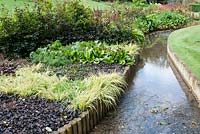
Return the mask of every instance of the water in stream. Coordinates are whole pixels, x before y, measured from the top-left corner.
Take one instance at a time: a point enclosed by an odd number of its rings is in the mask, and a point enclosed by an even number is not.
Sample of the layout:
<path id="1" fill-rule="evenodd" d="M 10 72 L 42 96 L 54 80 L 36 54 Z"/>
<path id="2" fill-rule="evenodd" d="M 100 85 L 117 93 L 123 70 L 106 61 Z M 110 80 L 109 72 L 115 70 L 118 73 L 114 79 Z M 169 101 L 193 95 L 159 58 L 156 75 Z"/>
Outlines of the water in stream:
<path id="1" fill-rule="evenodd" d="M 106 118 L 95 128 L 91 134 L 200 134 L 200 109 L 197 108 L 194 100 L 186 86 L 174 68 L 172 72 L 172 64 L 171 67 L 167 57 L 167 38 L 169 33 L 165 34 L 160 34 L 159 36 L 151 38 L 150 43 L 147 48 L 143 52 L 142 57 L 143 59 L 140 63 L 138 70 L 134 78 L 133 83 L 130 89 L 124 94 L 118 107 L 116 111 L 110 112 Z M 176 76 L 173 74 L 177 74 Z"/>

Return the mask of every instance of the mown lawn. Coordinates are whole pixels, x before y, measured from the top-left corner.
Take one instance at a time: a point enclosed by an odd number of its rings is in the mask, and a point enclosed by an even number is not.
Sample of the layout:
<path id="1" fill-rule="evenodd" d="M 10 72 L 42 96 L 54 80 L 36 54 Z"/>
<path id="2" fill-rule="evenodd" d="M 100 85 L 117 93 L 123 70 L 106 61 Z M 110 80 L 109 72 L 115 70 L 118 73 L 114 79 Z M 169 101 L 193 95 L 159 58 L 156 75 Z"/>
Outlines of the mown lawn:
<path id="1" fill-rule="evenodd" d="M 111 8 L 111 7 L 108 3 L 102 2 L 98 2 L 91 0 L 81 0 L 81 1 L 84 5 L 93 9 L 96 9 L 103 10 Z"/>
<path id="2" fill-rule="evenodd" d="M 179 30 L 176 31 L 171 34 L 169 38 L 169 42 L 173 50 L 174 51 L 175 51 L 180 58 L 192 71 L 197 77 L 199 80 L 200 78 L 200 34 L 200 25 L 196 26 L 194 26 L 186 28 Z"/>
<path id="3" fill-rule="evenodd" d="M 32 0 L 0 0 L 0 5 L 2 5 L 2 4 L 10 10 L 12 10 L 16 7 L 20 7 L 24 5 L 24 3 L 30 3 L 28 4 L 32 3 L 31 4 L 33 3 Z M 91 0 L 81 0 L 81 1 L 84 5 L 93 9 L 98 9 L 102 10 L 111 8 L 111 7 L 110 5 L 105 3 L 106 2 L 98 2 Z M 54 0 L 52 1 L 56 1 L 58 0 Z"/>
<path id="4" fill-rule="evenodd" d="M 10 10 L 12 10 L 16 7 L 20 7 L 24 5 L 24 3 L 32 3 L 32 0 L 0 0 L 0 5 L 2 5 L 2 4 L 6 6 L 4 7 L 6 7 Z"/>
<path id="5" fill-rule="evenodd" d="M 125 6 L 132 6 L 134 5 L 130 2 L 129 2 L 122 4 L 117 3 L 105 2 L 99 2 L 91 0 L 80 0 L 82 4 L 83 3 L 86 7 L 88 7 L 92 9 L 105 10 L 110 9 L 114 6 L 120 8 L 124 7 Z M 0 5 L 2 5 L 2 4 L 10 10 L 12 10 L 16 7 L 22 7 L 25 3 L 32 4 L 33 4 L 32 0 L 0 0 Z M 63 0 L 51 0 L 54 1 L 65 1 Z"/>

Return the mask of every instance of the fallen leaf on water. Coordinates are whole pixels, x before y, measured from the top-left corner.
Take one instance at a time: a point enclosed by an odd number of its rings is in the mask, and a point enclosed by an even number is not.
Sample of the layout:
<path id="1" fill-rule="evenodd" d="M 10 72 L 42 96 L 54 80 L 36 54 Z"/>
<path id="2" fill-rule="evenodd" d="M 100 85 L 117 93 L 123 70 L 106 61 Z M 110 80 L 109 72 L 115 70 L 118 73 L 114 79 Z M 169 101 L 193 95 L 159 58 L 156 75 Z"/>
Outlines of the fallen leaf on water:
<path id="1" fill-rule="evenodd" d="M 192 121 L 191 124 L 192 126 L 196 126 L 198 124 L 194 121 Z"/>
<path id="2" fill-rule="evenodd" d="M 163 112 L 169 109 L 170 108 L 166 107 L 162 109 Z"/>
<path id="3" fill-rule="evenodd" d="M 158 125 L 169 125 L 171 124 L 163 121 L 160 122 L 157 122 Z"/>

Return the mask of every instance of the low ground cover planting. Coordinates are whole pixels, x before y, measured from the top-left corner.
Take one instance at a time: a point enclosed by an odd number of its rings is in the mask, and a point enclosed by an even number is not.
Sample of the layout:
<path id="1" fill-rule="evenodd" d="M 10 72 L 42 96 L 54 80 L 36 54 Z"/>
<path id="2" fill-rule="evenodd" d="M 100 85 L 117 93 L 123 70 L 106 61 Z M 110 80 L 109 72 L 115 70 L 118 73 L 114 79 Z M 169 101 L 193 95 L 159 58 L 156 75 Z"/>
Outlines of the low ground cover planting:
<path id="1" fill-rule="evenodd" d="M 116 106 L 116 100 L 123 90 L 127 85 L 122 74 L 127 66 L 135 64 L 136 58 L 139 55 L 145 39 L 144 35 L 153 31 L 178 28 L 186 24 L 189 20 L 187 14 L 180 7 L 176 9 L 170 7 L 165 9 L 158 4 L 153 4 L 149 5 L 146 1 L 140 0 L 122 2 L 102 1 L 84 0 L 80 1 L 66 1 L 46 0 L 24 1 L 32 4 L 26 6 L 20 1 L 16 1 L 16 6 L 9 0 L 6 4 L 5 8 L 2 8 L 0 15 L 0 114 L 0 133 L 50 133 L 56 130 L 75 118 L 80 116 L 80 113 L 94 107 L 97 101 L 104 104 L 107 107 Z M 99 10 L 97 6 L 101 6 L 104 10 Z"/>
<path id="2" fill-rule="evenodd" d="M 199 34 L 200 30 L 200 26 L 198 25 L 199 26 L 195 26 L 179 30 L 172 33 L 169 39 L 169 42 L 173 51 L 175 51 L 179 58 L 187 65 L 189 69 L 191 69 L 194 74 L 195 74 L 198 79 L 200 79 L 200 73 L 199 69 L 200 65 L 200 59 L 199 61 L 200 55 L 200 46 L 199 48 L 200 43 Z"/>
<path id="3" fill-rule="evenodd" d="M 24 67 L 17 69 L 14 76 L 10 76 L 0 75 L 0 92 L 3 94 L 0 96 L 1 102 L 1 106 L 5 106 L 7 108 L 2 107 L 0 108 L 4 109 L 0 117 L 3 122 L 0 124 L 2 128 L 1 132 L 4 133 L 10 132 L 12 133 L 19 132 L 21 133 L 26 132 L 30 129 L 31 132 L 37 132 L 42 133 L 50 131 L 56 131 L 60 127 L 72 120 L 74 117 L 78 117 L 80 112 L 93 107 L 93 106 L 97 100 L 109 107 L 111 104 L 116 105 L 116 101 L 115 98 L 123 91 L 122 89 L 127 85 L 123 77 L 120 73 L 112 73 L 108 74 L 100 73 L 99 72 L 95 75 L 91 75 L 83 79 L 69 80 L 65 75 L 61 74 L 61 76 L 51 71 L 44 71 L 40 64 L 36 66 Z M 24 124 L 23 127 L 17 128 L 19 124 L 16 121 L 20 116 L 22 120 L 21 123 Z M 34 116 L 37 112 L 42 119 L 44 120 L 38 124 L 38 120 Z M 20 105 L 25 104 L 29 105 L 30 101 L 33 101 L 33 105 L 25 107 L 23 107 Z M 25 115 L 21 115 L 20 112 L 16 113 L 20 108 L 22 112 L 23 110 Z M 25 123 L 28 121 L 32 121 L 31 124 Z M 6 100 L 7 94 L 10 100 Z M 46 112 L 44 111 L 48 109 L 51 111 Z M 53 111 L 55 107 L 58 111 Z M 33 110 L 32 114 L 30 114 L 30 110 Z M 42 109 L 43 106 L 48 108 Z M 54 125 L 55 122 L 58 125 Z M 19 105 L 22 107 L 17 106 Z"/>

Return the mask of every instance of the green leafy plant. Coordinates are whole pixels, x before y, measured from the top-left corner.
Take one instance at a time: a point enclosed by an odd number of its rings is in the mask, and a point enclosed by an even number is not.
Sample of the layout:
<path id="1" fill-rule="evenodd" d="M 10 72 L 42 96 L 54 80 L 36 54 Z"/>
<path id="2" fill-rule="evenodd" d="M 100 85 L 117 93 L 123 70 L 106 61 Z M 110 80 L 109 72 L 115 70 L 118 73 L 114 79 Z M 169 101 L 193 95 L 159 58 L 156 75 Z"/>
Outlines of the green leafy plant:
<path id="1" fill-rule="evenodd" d="M 138 52 L 138 48 L 136 45 L 130 44 L 126 44 L 126 43 L 118 45 L 112 45 L 110 46 L 105 43 L 96 42 L 92 41 L 86 42 L 77 42 L 70 45 L 64 46 L 63 47 L 59 40 L 48 46 L 49 47 L 41 48 L 37 49 L 36 51 L 31 53 L 30 57 L 34 63 L 39 63 L 39 62 L 43 63 L 47 65 L 51 65 L 58 66 L 76 62 L 83 63 L 92 63 L 97 64 L 101 62 L 108 63 L 108 64 L 117 63 L 123 65 L 130 65 L 134 64 L 134 57 Z"/>
<path id="2" fill-rule="evenodd" d="M 177 28 L 186 24 L 187 22 L 187 18 L 181 14 L 170 11 L 162 11 L 162 12 L 150 14 L 145 16 L 143 16 L 137 19 L 135 23 L 136 27 L 137 27 L 142 30 L 142 31 L 146 33 L 151 32 L 156 30 L 173 29 Z"/>
<path id="3" fill-rule="evenodd" d="M 191 3 L 190 6 L 192 11 L 195 12 L 200 12 L 200 2 L 193 2 L 195 3 Z"/>

